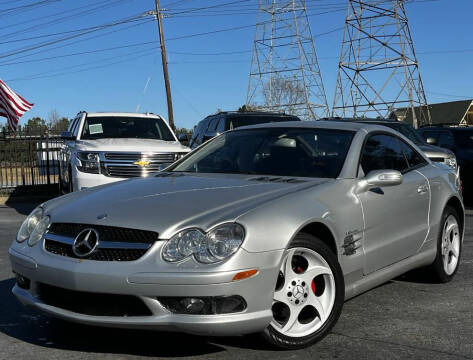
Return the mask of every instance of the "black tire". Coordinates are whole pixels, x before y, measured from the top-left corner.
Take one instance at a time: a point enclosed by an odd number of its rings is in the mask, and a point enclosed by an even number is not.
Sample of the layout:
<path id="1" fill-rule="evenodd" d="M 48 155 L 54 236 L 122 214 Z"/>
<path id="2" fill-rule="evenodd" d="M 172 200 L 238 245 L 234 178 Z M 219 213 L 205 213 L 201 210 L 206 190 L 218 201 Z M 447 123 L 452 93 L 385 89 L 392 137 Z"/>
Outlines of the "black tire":
<path id="1" fill-rule="evenodd" d="M 462 227 L 462 223 L 459 216 L 457 211 L 453 207 L 447 206 L 444 210 L 442 216 L 441 223 L 437 240 L 437 252 L 436 257 L 433 263 L 427 268 L 427 272 L 430 277 L 437 282 L 442 283 L 446 283 L 452 280 L 456 273 L 459 267 L 461 258 L 462 246 L 462 233 L 463 235 Z M 447 219 L 452 214 L 456 219 L 459 226 L 460 238 L 460 249 L 459 254 L 458 263 L 454 272 L 450 275 L 447 274 L 444 268 L 443 262 L 442 251 L 442 238 L 444 226 Z"/>
<path id="2" fill-rule="evenodd" d="M 264 338 L 272 345 L 278 348 L 287 349 L 297 349 L 304 348 L 316 343 L 325 337 L 331 330 L 338 320 L 342 310 L 345 297 L 345 287 L 343 274 L 336 255 L 326 244 L 316 237 L 305 233 L 299 233 L 290 244 L 288 248 L 292 248 L 299 247 L 306 248 L 314 251 L 321 255 L 331 268 L 334 278 L 336 291 L 334 304 L 330 314 L 324 324 L 317 330 L 311 334 L 303 337 L 290 337 L 280 333 L 270 324 L 263 333 Z"/>

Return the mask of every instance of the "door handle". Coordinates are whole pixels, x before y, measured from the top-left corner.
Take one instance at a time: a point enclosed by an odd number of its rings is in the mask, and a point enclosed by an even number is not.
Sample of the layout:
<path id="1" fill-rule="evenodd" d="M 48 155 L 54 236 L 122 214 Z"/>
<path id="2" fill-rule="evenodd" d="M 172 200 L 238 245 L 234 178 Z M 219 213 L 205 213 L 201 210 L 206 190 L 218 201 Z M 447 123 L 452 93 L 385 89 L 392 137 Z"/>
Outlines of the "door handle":
<path id="1" fill-rule="evenodd" d="M 417 188 L 417 192 L 420 194 L 423 194 L 427 192 L 428 190 L 428 186 L 426 185 L 421 185 Z"/>

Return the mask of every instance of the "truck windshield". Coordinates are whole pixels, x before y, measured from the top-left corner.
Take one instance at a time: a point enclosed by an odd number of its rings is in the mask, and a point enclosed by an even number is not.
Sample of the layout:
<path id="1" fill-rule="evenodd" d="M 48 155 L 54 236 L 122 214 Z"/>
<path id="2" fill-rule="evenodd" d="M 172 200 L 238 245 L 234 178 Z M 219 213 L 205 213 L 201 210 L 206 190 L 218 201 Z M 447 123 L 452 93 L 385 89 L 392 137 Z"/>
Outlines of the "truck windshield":
<path id="1" fill-rule="evenodd" d="M 110 116 L 102 117 L 90 117 L 86 118 L 80 139 L 86 139 L 90 140 L 106 138 L 126 138 L 151 139 L 169 141 L 176 141 L 172 133 L 162 119 L 157 118 L 153 118 Z"/>
<path id="2" fill-rule="evenodd" d="M 339 174 L 345 161 L 354 133 L 350 131 L 306 128 L 267 128 L 263 129 L 236 130 L 225 133 L 215 138 L 193 153 L 181 163 L 177 164 L 168 170 L 185 172 L 271 175 L 298 177 L 309 177 L 336 178 Z"/>

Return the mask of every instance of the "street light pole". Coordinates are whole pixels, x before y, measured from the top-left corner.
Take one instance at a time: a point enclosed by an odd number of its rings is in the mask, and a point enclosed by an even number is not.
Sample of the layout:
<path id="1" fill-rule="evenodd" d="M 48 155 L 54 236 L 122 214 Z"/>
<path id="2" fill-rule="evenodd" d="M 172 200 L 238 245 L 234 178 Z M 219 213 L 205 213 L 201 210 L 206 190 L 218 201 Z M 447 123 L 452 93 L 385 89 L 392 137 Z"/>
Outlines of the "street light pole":
<path id="1" fill-rule="evenodd" d="M 158 25 L 159 38 L 161 51 L 163 72 L 164 79 L 166 92 L 168 112 L 168 119 L 170 127 L 175 131 L 175 126 L 174 122 L 172 100 L 171 91 L 167 63 L 167 59 L 165 43 L 163 32 L 162 21 L 162 15 L 159 0 L 155 0 L 156 8 L 156 17 Z"/>

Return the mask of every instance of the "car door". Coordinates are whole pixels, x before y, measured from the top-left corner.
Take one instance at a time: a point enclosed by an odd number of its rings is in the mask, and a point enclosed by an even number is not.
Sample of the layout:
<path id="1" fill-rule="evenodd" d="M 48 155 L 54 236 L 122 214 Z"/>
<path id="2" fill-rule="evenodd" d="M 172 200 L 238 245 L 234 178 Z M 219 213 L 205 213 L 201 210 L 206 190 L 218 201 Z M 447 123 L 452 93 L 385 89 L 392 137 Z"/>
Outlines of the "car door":
<path id="1" fill-rule="evenodd" d="M 428 230 L 428 221 L 430 190 L 428 180 L 415 169 L 427 164 L 424 158 L 418 153 L 407 155 L 403 149 L 407 144 L 394 135 L 385 133 L 378 133 L 370 136 L 365 143 L 360 160 L 360 168 L 365 175 L 374 170 L 399 170 L 403 175 L 403 183 L 396 186 L 377 188 L 371 189 L 359 195 L 363 208 L 365 224 L 365 260 L 364 273 L 368 274 L 402 260 L 416 253 L 426 238 Z M 420 157 L 417 164 L 410 165 L 407 156 L 411 158 Z M 409 146 L 409 150 L 415 150 Z"/>

